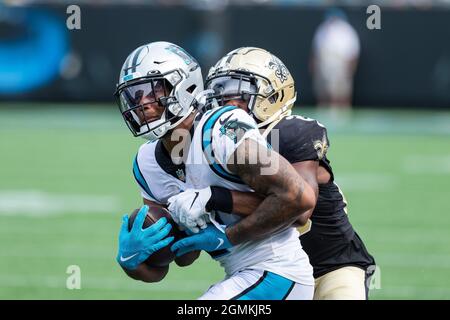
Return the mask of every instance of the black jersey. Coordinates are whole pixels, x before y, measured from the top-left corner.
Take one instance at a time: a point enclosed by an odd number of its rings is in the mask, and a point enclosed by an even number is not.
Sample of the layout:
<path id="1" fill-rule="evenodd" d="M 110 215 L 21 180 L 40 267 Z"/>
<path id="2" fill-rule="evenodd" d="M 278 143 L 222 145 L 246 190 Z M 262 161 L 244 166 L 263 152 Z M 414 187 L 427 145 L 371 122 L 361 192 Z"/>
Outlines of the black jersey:
<path id="1" fill-rule="evenodd" d="M 329 182 L 318 186 L 319 191 L 317 203 L 311 217 L 306 226 L 299 228 L 301 242 L 307 254 L 314 269 L 314 277 L 316 278 L 343 266 L 356 266 L 365 269 L 375 264 L 373 257 L 368 253 L 362 241 L 353 228 L 349 221 L 347 214 L 347 205 L 344 197 L 340 189 L 334 181 L 333 171 L 327 156 L 327 151 L 330 144 L 328 138 L 326 128 L 316 120 L 299 116 L 287 116 L 277 123 L 267 138 L 272 147 L 276 150 L 291 163 L 306 161 L 316 161 L 330 173 L 331 177 Z"/>

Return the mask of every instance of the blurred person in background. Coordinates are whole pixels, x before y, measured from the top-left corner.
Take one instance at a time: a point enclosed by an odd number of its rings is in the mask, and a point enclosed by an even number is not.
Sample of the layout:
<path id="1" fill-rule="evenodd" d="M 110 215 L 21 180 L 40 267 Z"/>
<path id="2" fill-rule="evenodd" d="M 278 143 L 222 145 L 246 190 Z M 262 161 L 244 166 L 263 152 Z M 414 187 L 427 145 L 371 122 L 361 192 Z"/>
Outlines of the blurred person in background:
<path id="1" fill-rule="evenodd" d="M 360 52 L 360 44 L 358 36 L 355 30 L 348 22 L 345 13 L 339 9 L 329 9 L 325 15 L 325 19 L 319 26 L 313 38 L 313 45 L 311 61 L 311 70 L 313 78 L 313 84 L 315 93 L 319 107 L 335 107 L 347 109 L 352 106 L 353 80 L 354 74 L 356 70 Z"/>

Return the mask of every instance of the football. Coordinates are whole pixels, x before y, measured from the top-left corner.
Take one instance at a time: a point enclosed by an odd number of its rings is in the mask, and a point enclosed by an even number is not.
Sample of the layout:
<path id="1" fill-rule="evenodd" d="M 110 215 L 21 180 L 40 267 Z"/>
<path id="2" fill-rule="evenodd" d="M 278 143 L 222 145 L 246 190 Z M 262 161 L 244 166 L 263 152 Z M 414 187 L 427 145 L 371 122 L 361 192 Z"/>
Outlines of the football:
<path id="1" fill-rule="evenodd" d="M 168 236 L 174 236 L 175 240 L 167 246 L 157 251 L 151 255 L 149 257 L 145 262 L 149 267 L 164 267 L 168 265 L 175 259 L 175 255 L 170 249 L 171 244 L 185 236 L 184 232 L 179 230 L 178 226 L 173 220 L 168 210 L 161 206 L 153 205 L 149 205 L 149 209 L 145 218 L 143 226 L 144 229 L 149 227 L 162 217 L 166 217 L 168 221 L 173 226 Z M 128 230 L 130 231 L 132 227 L 138 212 L 141 209 L 135 209 L 129 218 L 128 225 Z"/>

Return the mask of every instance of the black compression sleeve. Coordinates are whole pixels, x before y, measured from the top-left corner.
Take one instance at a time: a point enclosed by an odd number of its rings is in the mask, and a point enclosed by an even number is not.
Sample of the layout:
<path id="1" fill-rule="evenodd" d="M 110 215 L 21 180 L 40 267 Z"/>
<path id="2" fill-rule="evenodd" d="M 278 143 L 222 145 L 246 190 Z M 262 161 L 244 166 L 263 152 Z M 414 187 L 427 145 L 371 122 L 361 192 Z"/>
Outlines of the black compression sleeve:
<path id="1" fill-rule="evenodd" d="M 231 191 L 225 188 L 221 187 L 212 186 L 211 189 L 212 194 L 211 197 L 206 206 L 206 210 L 209 211 L 214 210 L 218 210 L 227 213 L 232 213 L 233 208 L 233 204 L 232 195 Z"/>

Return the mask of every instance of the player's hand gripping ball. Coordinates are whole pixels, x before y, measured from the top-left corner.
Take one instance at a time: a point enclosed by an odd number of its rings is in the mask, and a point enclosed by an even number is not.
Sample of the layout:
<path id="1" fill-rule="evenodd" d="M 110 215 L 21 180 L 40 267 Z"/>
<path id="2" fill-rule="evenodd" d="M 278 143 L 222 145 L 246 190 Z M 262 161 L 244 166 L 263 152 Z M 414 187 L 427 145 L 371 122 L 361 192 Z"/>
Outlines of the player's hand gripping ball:
<path id="1" fill-rule="evenodd" d="M 175 240 L 185 236 L 184 232 L 180 231 L 170 216 L 169 212 L 161 206 L 154 205 L 146 206 L 137 209 L 129 216 L 124 214 L 121 230 L 119 236 L 119 252 L 117 256 L 117 260 L 122 267 L 129 270 L 133 270 L 137 268 L 139 264 L 144 263 L 151 267 L 164 267 L 168 265 L 176 258 L 167 246 Z"/>
<path id="2" fill-rule="evenodd" d="M 165 217 L 172 227 L 167 237 L 174 237 L 174 242 L 186 236 L 186 234 L 182 231 L 180 231 L 177 225 L 173 220 L 168 210 L 161 206 L 154 205 L 150 205 L 147 213 L 143 222 L 142 229 L 146 229 L 155 223 L 161 218 Z M 175 254 L 170 250 L 170 246 L 165 246 L 150 255 L 144 262 L 146 264 L 150 267 L 163 267 L 169 265 L 175 258 Z M 128 230 L 131 231 L 133 224 L 140 209 L 135 209 L 128 219 Z"/>

